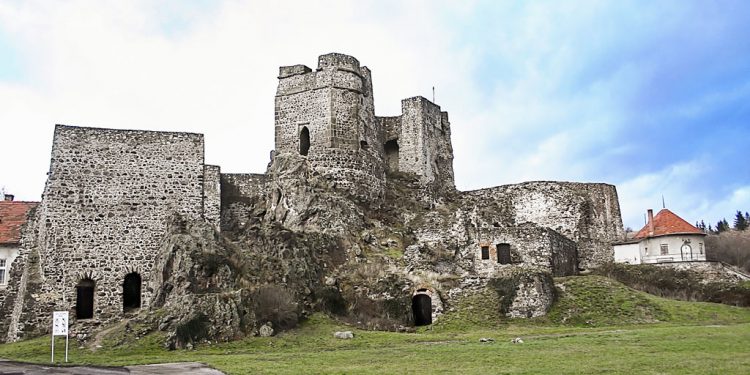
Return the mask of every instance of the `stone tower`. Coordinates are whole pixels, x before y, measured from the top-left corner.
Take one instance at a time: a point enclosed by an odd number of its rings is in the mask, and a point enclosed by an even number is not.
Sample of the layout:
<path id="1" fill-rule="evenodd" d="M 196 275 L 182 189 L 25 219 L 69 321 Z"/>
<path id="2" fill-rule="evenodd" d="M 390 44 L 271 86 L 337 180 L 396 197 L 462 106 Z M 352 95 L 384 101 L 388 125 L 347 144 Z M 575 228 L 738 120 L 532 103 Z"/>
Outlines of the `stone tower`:
<path id="1" fill-rule="evenodd" d="M 275 151 L 277 156 L 297 155 L 306 159 L 312 169 L 332 180 L 335 187 L 363 200 L 370 201 L 382 198 L 384 186 L 384 157 L 382 131 L 376 127 L 370 70 L 366 67 L 361 67 L 357 59 L 347 55 L 331 53 L 319 57 L 317 70 L 313 71 L 305 65 L 284 66 L 280 68 L 279 83 L 275 99 Z"/>
<path id="2" fill-rule="evenodd" d="M 441 111 L 440 107 L 423 97 L 419 96 L 402 100 L 402 112 L 401 116 L 377 117 L 378 127 L 384 130 L 384 150 L 388 170 L 413 173 L 419 176 L 424 183 L 432 185 L 442 190 L 455 190 L 453 166 L 453 155 L 450 125 L 447 112 Z"/>

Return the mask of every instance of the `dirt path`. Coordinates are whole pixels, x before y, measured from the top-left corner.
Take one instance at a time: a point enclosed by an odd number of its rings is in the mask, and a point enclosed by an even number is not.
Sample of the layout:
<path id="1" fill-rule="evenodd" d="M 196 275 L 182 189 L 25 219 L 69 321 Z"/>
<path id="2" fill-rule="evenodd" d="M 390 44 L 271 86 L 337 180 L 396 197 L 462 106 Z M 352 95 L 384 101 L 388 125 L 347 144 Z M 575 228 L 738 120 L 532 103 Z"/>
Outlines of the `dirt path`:
<path id="1" fill-rule="evenodd" d="M 93 340 L 88 345 L 90 350 L 95 351 L 103 346 L 101 344 L 104 338 L 111 332 L 124 326 L 129 323 L 130 319 L 127 318 L 108 328 L 97 333 Z"/>

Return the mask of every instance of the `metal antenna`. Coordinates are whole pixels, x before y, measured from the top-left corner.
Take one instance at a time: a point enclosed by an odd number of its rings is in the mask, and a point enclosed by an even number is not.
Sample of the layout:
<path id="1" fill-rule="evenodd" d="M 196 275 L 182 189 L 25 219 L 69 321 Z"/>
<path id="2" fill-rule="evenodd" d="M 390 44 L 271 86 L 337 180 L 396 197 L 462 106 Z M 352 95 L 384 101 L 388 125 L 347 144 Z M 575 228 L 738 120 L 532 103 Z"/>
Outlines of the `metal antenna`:
<path id="1" fill-rule="evenodd" d="M 663 208 L 667 208 L 665 206 L 665 200 L 663 194 L 662 196 L 662 200 Z"/>
<path id="2" fill-rule="evenodd" d="M 435 88 L 433 85 L 432 90 L 432 102 L 435 103 Z"/>

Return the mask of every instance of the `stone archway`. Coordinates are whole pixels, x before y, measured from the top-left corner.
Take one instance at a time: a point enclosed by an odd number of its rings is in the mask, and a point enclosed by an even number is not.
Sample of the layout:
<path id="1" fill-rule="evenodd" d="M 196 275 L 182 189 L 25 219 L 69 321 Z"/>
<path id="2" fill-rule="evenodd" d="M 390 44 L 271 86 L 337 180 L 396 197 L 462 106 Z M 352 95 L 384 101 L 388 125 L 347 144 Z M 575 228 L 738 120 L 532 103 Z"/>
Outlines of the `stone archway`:
<path id="1" fill-rule="evenodd" d="M 412 297 L 412 309 L 414 320 L 415 326 L 419 326 L 428 325 L 432 324 L 432 300 L 430 296 L 426 293 L 418 293 Z"/>
<path id="2" fill-rule="evenodd" d="M 142 280 L 140 274 L 133 272 L 126 275 L 123 282 L 123 312 L 126 312 L 141 308 L 141 286 Z"/>
<path id="3" fill-rule="evenodd" d="M 76 318 L 80 320 L 83 319 L 89 319 L 93 318 L 94 304 L 94 300 L 95 282 L 88 278 L 79 281 L 76 287 Z"/>

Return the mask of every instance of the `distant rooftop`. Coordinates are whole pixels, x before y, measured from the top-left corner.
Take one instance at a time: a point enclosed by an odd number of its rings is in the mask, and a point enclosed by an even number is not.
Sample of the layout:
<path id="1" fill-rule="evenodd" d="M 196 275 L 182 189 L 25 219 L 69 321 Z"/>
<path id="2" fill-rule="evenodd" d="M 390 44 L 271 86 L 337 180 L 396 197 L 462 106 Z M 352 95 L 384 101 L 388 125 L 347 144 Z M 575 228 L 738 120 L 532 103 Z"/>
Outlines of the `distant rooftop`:
<path id="1" fill-rule="evenodd" d="M 4 200 L 0 202 L 0 245 L 12 244 L 16 244 L 20 242 L 21 232 L 21 226 L 26 223 L 29 211 L 38 205 L 38 202 L 28 202 L 20 201 Z"/>
<path id="2" fill-rule="evenodd" d="M 661 209 L 653 219 L 653 233 L 650 233 L 650 224 L 648 223 L 638 232 L 634 238 L 638 239 L 668 235 L 673 234 L 703 234 L 705 233 L 667 209 Z"/>

